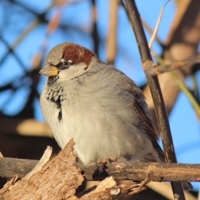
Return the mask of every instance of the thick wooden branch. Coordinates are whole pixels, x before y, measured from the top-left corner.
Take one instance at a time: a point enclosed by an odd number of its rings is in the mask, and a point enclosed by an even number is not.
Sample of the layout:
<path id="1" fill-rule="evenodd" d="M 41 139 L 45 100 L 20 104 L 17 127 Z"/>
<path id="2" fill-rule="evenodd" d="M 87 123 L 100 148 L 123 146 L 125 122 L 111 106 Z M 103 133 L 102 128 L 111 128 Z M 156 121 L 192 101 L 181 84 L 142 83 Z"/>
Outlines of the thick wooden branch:
<path id="1" fill-rule="evenodd" d="M 24 177 L 25 175 L 31 171 L 38 162 L 38 160 L 34 160 L 22 159 L 9 158 L 3 157 L 4 158 L 0 158 L 0 177 L 7 178 L 11 178 L 15 176 L 16 174 L 20 178 Z"/>
<path id="2" fill-rule="evenodd" d="M 140 181 L 143 180 L 149 176 L 151 181 L 191 181 L 200 182 L 200 164 L 180 164 L 158 163 L 145 163 L 141 162 L 129 163 L 118 163 L 114 162 L 105 166 L 105 169 L 101 176 L 98 172 L 96 176 L 94 174 L 98 168 L 96 164 L 84 165 L 81 163 L 77 162 L 75 165 L 84 172 L 86 180 L 98 180 L 103 178 L 106 176 L 114 176 L 115 179 L 121 180 L 128 179 L 136 181 Z M 37 160 L 30 160 L 10 158 L 0 158 L 0 177 L 6 177 L 10 178 L 17 174 L 21 178 L 25 176 L 37 163 Z"/>

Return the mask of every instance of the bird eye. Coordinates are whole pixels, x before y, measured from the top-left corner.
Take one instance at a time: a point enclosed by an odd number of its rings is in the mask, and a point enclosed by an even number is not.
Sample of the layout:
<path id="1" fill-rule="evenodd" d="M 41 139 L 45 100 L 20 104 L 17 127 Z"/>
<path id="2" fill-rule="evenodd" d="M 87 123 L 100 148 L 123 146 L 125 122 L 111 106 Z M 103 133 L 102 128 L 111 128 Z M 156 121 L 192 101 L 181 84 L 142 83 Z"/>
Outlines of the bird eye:
<path id="1" fill-rule="evenodd" d="M 72 65 L 72 61 L 71 60 L 67 60 L 61 59 L 62 66 L 67 68 L 71 67 L 69 66 Z"/>
<path id="2" fill-rule="evenodd" d="M 62 65 L 68 65 L 69 64 L 68 61 L 66 61 L 62 63 L 64 64 Z"/>

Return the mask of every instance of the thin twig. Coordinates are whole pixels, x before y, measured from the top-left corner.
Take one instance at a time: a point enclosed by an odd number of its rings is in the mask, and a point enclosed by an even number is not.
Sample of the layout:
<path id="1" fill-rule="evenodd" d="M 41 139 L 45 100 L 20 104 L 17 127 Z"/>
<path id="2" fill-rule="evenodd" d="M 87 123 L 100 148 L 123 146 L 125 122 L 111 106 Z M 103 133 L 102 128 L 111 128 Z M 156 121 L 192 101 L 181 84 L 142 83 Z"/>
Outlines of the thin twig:
<path id="1" fill-rule="evenodd" d="M 153 30 L 150 26 L 145 20 L 141 18 L 143 27 L 147 30 L 147 33 L 148 31 L 151 36 L 153 34 Z M 163 42 L 161 40 L 158 36 L 157 34 L 155 37 L 155 39 L 157 42 L 161 47 L 164 46 Z"/>
<path id="2" fill-rule="evenodd" d="M 153 30 L 149 25 L 144 19 L 143 20 L 141 16 L 142 26 L 143 24 L 144 28 L 150 33 L 151 36 L 153 34 Z M 159 46 L 164 46 L 163 43 L 160 38 L 156 35 L 155 36 L 155 40 L 161 45 Z M 126 9 L 126 7 L 123 1 L 124 0 L 120 0 L 120 5 L 124 8 Z M 128 13 L 127 16 L 129 19 Z"/>
<path id="3" fill-rule="evenodd" d="M 118 15 L 118 1 L 109 1 L 109 25 L 108 29 L 107 40 L 106 45 L 107 43 L 106 55 L 106 59 L 108 64 L 110 64 L 114 65 L 116 55 L 117 51 L 117 33 Z"/>
<path id="4" fill-rule="evenodd" d="M 97 28 L 97 8 L 95 0 L 91 0 L 92 6 L 92 24 L 93 22 L 92 27 L 92 31 L 91 33 L 94 46 L 94 51 L 98 56 L 99 54 L 99 36 Z"/>
<path id="5" fill-rule="evenodd" d="M 154 68 L 147 68 L 149 69 L 144 68 L 145 73 L 151 76 L 155 76 L 160 74 L 174 70 L 178 68 L 184 67 L 189 66 L 187 67 L 191 66 L 191 67 L 195 64 L 200 63 L 200 54 L 198 54 L 198 55 L 190 57 L 186 59 L 180 61 L 176 61 L 168 65 L 159 65 Z"/>
<path id="6" fill-rule="evenodd" d="M 154 30 L 148 45 L 149 47 L 150 50 L 152 46 L 154 40 L 157 35 L 157 34 L 160 24 L 164 11 L 165 7 L 170 0 L 168 0 L 164 5 L 161 10 L 157 21 L 156 26 Z"/>

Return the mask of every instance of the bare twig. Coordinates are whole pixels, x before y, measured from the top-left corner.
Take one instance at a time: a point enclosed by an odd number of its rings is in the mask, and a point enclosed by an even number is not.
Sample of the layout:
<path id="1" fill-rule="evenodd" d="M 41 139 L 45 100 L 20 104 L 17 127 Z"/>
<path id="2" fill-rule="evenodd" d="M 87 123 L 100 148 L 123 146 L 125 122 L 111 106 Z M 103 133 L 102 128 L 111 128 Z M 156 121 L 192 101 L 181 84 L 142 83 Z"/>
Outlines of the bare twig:
<path id="1" fill-rule="evenodd" d="M 91 33 L 94 46 L 94 51 L 98 56 L 99 54 L 99 36 L 97 28 L 97 16 L 98 18 L 97 8 L 95 0 L 91 0 L 92 6 L 91 11 L 92 11 L 91 15 L 92 13 L 92 31 Z"/>
<path id="2" fill-rule="evenodd" d="M 191 57 L 181 61 L 177 61 L 172 63 L 173 64 L 167 65 L 161 65 L 154 67 L 156 68 L 146 69 L 144 67 L 144 72 L 145 70 L 147 74 L 153 76 L 157 75 L 177 69 L 181 67 L 191 67 L 198 63 L 200 63 L 200 55 L 196 55 L 196 56 Z M 184 83 L 184 81 L 179 79 L 179 78 L 176 73 L 172 72 L 170 74 L 177 83 L 177 84 L 179 87 L 184 93 L 187 97 L 191 103 L 195 110 L 198 117 L 199 119 L 200 115 L 200 108 L 198 103 L 194 96 L 191 93 Z"/>
<path id="3" fill-rule="evenodd" d="M 154 68 L 150 68 L 148 69 L 144 68 L 144 70 L 147 74 L 151 76 L 155 76 L 163 73 L 168 72 L 172 70 L 176 70 L 175 69 L 188 66 L 188 67 L 192 67 L 195 64 L 200 63 L 200 54 L 198 54 L 198 55 L 190 57 L 190 58 L 185 59 L 181 61 L 176 61 L 168 65 L 159 65 Z"/>
<path id="4" fill-rule="evenodd" d="M 109 9 L 109 23 L 107 39 L 106 59 L 108 64 L 110 64 L 114 65 L 116 55 L 117 51 L 117 31 L 118 13 L 118 1 L 108 1 L 110 2 Z"/>
<path id="5" fill-rule="evenodd" d="M 156 110 L 157 118 L 159 125 L 159 127 L 161 134 L 164 148 L 166 161 L 170 163 L 175 163 L 177 162 L 173 143 L 169 124 L 165 106 L 162 94 L 159 83 L 157 77 L 152 77 L 147 74 L 146 75 L 147 79 L 152 95 L 154 102 L 154 103 Z M 152 60 L 147 43 L 147 42 L 142 25 L 138 11 L 135 2 L 130 0 L 126 0 L 126 7 L 133 30 L 135 34 L 138 45 L 140 52 L 140 54 L 142 61 L 144 67 L 148 66 L 148 68 L 152 68 L 156 65 L 152 62 Z M 173 189 L 174 195 L 177 194 L 180 196 L 180 200 L 185 200 L 184 195 L 182 187 L 182 185 L 178 183 L 172 183 L 172 187 Z"/>
<path id="6" fill-rule="evenodd" d="M 151 35 L 152 35 L 154 31 L 153 30 L 149 25 L 144 19 L 143 20 L 141 16 L 141 20 L 144 27 L 150 34 Z M 162 46 L 163 46 L 163 43 L 160 38 L 159 38 L 156 34 L 154 39 Z M 120 5 L 124 7 L 126 10 L 126 7 L 123 1 L 124 0 L 120 0 Z M 127 17 L 129 18 L 128 14 Z"/>
<path id="7" fill-rule="evenodd" d="M 178 60 L 182 60 L 186 58 L 197 54 L 197 51 L 200 38 L 200 27 L 198 26 L 200 23 L 199 11 L 200 7 L 199 0 L 186 0 L 182 1 L 179 1 L 175 15 L 167 37 L 167 41 L 163 47 L 163 56 L 162 60 L 167 64 L 171 63 Z M 171 112 L 179 95 L 180 89 L 174 80 L 169 73 L 165 73 L 158 77 L 159 79 L 160 85 L 165 102 L 166 109 L 169 116 Z M 174 71 L 180 80 L 182 81 L 195 70 L 196 66 L 190 67 L 186 66 L 181 68 Z M 155 122 L 157 121 L 155 116 L 155 112 L 154 105 L 150 91 L 148 85 L 144 90 L 144 94 L 146 98 L 149 107 L 153 115 Z"/>
<path id="8" fill-rule="evenodd" d="M 157 21 L 156 26 L 154 30 L 148 45 L 149 47 L 150 50 L 152 46 L 154 40 L 157 35 L 157 34 L 161 20 L 164 12 L 164 9 L 167 4 L 170 0 L 168 0 L 162 8 L 160 12 L 159 17 Z"/>
<path id="9" fill-rule="evenodd" d="M 142 23 L 144 27 L 149 33 L 151 36 L 153 34 L 153 30 L 145 20 L 141 18 L 142 22 Z M 163 42 L 161 40 L 158 36 L 159 35 L 155 35 L 155 39 L 160 46 L 163 46 Z"/>

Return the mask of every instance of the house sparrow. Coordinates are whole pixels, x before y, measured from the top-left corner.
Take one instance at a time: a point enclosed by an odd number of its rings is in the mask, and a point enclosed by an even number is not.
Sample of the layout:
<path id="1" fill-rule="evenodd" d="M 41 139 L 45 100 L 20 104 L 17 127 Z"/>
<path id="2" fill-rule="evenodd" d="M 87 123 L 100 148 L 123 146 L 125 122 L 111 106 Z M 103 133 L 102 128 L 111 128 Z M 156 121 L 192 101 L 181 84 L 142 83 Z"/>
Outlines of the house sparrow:
<path id="1" fill-rule="evenodd" d="M 45 119 L 52 129 L 55 138 L 60 147 L 64 148 L 67 142 L 72 138 L 75 140 L 75 152 L 79 158 L 85 165 L 103 159 L 116 159 L 120 162 L 134 161 L 153 162 L 164 162 L 164 154 L 157 141 L 157 136 L 143 93 L 132 80 L 119 70 L 110 65 L 108 65 L 99 60 L 95 54 L 89 50 L 76 44 L 70 43 L 63 43 L 53 48 L 49 53 L 46 60 L 46 65 L 39 73 L 49 77 L 44 87 L 40 100 L 42 111 Z"/>

